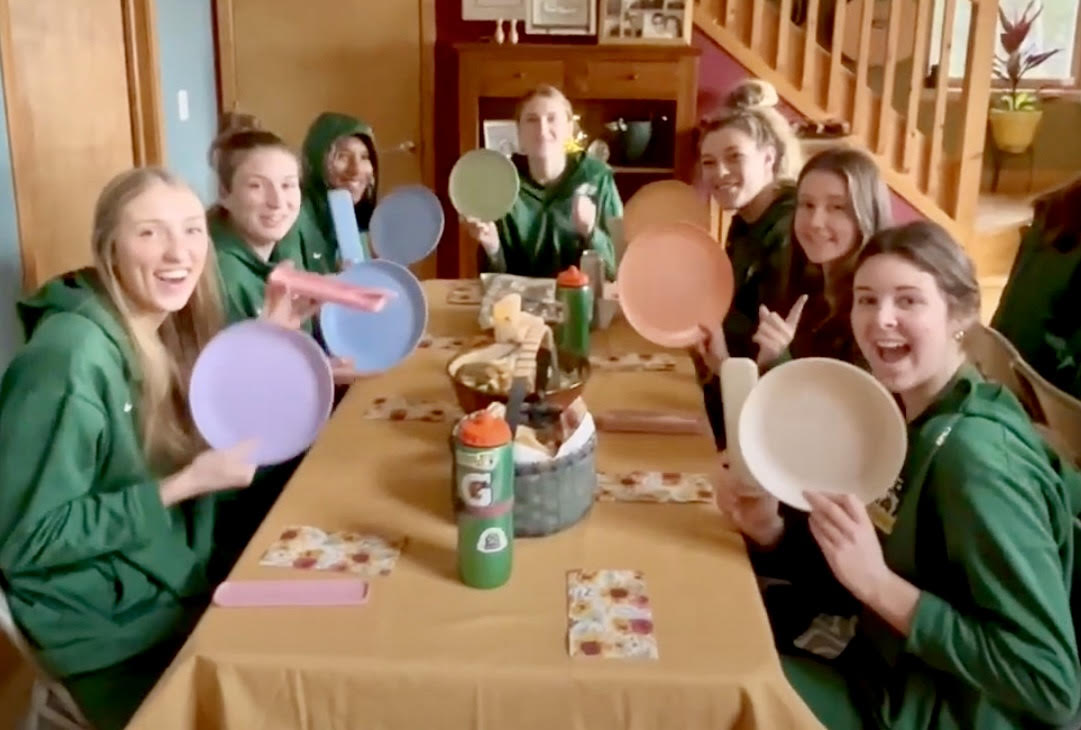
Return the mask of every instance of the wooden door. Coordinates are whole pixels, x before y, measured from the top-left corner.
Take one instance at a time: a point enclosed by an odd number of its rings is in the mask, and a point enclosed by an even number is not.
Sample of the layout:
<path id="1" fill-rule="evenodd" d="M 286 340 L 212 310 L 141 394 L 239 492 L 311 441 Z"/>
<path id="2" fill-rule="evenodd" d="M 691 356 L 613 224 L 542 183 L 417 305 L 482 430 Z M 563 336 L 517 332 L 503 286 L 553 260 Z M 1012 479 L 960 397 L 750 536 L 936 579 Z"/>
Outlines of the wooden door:
<path id="1" fill-rule="evenodd" d="M 25 288 L 32 289 L 53 276 L 89 264 L 92 210 L 101 188 L 114 175 L 136 164 L 161 162 L 160 112 L 151 0 L 0 0 L 0 48 L 13 168 L 13 175 Z"/>
<path id="2" fill-rule="evenodd" d="M 381 196 L 406 183 L 424 183 L 434 188 L 431 126 L 433 90 L 430 65 L 434 32 L 434 0 L 216 0 L 222 108 L 255 114 L 267 129 L 273 130 L 298 149 L 312 120 L 322 111 L 336 111 L 356 116 L 372 125 L 380 157 L 379 186 Z M 434 273 L 434 258 L 417 269 L 421 273 Z"/>

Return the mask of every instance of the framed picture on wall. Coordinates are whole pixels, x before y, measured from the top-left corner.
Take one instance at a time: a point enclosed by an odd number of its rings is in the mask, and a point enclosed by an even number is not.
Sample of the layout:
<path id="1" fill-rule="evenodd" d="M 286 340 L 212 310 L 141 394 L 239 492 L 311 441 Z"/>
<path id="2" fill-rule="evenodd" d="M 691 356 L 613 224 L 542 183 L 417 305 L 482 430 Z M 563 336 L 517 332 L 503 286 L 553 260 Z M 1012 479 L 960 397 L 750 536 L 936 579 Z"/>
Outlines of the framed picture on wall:
<path id="1" fill-rule="evenodd" d="M 527 11 L 525 27 L 526 33 L 533 34 L 578 35 L 594 35 L 596 31 L 596 0 L 527 0 Z"/>
<path id="2" fill-rule="evenodd" d="M 501 120 L 484 120 L 482 124 L 483 130 L 483 143 L 485 148 L 501 152 L 509 157 L 513 153 L 518 152 L 518 128 L 516 120 Z"/>
<path id="3" fill-rule="evenodd" d="M 462 20 L 471 20 L 493 21 L 501 19 L 514 21 L 526 19 L 527 0 L 462 0 Z"/>
<path id="4" fill-rule="evenodd" d="M 693 27 L 693 0 L 598 0 L 598 14 L 601 18 L 598 39 L 601 43 L 653 44 L 690 44 Z"/>

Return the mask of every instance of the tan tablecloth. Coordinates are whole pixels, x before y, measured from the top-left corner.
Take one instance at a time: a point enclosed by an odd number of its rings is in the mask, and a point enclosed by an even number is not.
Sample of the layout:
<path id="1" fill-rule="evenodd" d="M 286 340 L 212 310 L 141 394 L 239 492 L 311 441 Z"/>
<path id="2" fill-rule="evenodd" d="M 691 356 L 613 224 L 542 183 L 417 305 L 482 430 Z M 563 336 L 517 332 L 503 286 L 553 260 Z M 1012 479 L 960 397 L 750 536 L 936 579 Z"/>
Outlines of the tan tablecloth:
<path id="1" fill-rule="evenodd" d="M 392 373 L 355 385 L 235 567 L 233 579 L 328 578 L 332 574 L 258 566 L 263 551 L 287 524 L 403 532 L 411 540 L 391 576 L 373 580 L 370 601 L 364 607 L 231 609 L 211 608 L 130 727 L 145 730 L 184 728 L 336 728 L 542 730 L 781 728 L 821 727 L 784 679 L 742 541 L 727 529 L 713 506 L 598 503 L 582 523 L 553 537 L 515 541 L 514 572 L 507 586 L 489 592 L 465 587 L 456 578 L 456 529 L 450 507 L 449 424 L 363 420 L 362 413 L 380 395 L 453 400 L 444 371 L 447 352 L 419 351 Z M 652 601 L 660 659 L 656 661 L 568 657 L 565 571 L 576 568 L 632 568 L 644 570 Z M 688 361 L 674 373 L 594 373 L 585 396 L 594 412 L 614 407 L 701 409 L 701 397 Z M 598 468 L 706 472 L 715 468 L 712 442 L 706 437 L 601 434 Z M 428 282 L 431 333 L 453 335 L 475 331 L 475 308 L 445 305 L 449 282 Z M 621 321 L 596 338 L 596 352 L 654 351 Z"/>

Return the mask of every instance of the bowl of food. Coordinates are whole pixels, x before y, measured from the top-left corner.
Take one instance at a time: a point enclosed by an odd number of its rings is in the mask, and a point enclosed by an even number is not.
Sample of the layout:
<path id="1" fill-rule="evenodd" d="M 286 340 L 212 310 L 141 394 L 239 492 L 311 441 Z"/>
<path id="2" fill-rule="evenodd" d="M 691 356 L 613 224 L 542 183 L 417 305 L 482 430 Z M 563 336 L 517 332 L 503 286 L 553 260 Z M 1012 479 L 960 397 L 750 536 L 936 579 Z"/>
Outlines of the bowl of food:
<path id="1" fill-rule="evenodd" d="M 489 346 L 461 351 L 450 360 L 447 366 L 447 374 L 452 384 L 458 403 L 467 414 L 485 408 L 493 402 L 507 403 L 512 383 L 512 374 L 517 345 L 497 343 Z M 588 359 L 561 352 L 556 359 L 558 367 L 543 350 L 537 363 L 544 366 L 536 379 L 541 388 L 531 387 L 525 399 L 530 402 L 542 401 L 562 408 L 568 407 L 583 391 L 590 374 L 590 365 Z"/>

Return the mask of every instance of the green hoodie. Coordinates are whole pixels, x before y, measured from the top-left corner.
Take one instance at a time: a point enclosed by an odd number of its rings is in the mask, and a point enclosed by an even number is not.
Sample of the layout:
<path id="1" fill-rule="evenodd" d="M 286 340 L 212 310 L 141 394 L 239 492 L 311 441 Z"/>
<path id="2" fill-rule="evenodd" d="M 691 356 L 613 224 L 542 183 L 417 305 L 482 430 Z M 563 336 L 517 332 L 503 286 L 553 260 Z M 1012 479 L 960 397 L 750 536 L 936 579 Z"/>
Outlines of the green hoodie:
<path id="1" fill-rule="evenodd" d="M 489 257 L 482 248 L 478 248 L 478 270 L 537 277 L 551 278 L 572 265 L 577 266 L 582 252 L 587 249 L 594 249 L 604 262 L 607 278 L 614 279 L 616 272 L 615 252 L 610 232 L 610 220 L 623 216 L 623 207 L 610 167 L 599 160 L 583 153 L 569 154 L 566 168 L 562 176 L 550 186 L 539 185 L 529 174 L 527 156 L 515 154 L 512 158 L 519 172 L 520 191 L 512 209 L 497 225 L 501 246 L 495 257 Z M 575 195 L 584 188 L 597 206 L 597 218 L 591 235 L 586 239 L 579 235 L 573 223 L 572 206 Z"/>
<path id="2" fill-rule="evenodd" d="M 1024 359 L 1055 385 L 1077 397 L 1081 397 L 1081 242 L 1068 235 L 1049 241 L 1038 218 L 1024 236 L 991 325 L 1013 342 Z"/>
<path id="3" fill-rule="evenodd" d="M 108 305 L 92 269 L 53 280 L 17 307 L 28 338 L 0 380 L 0 575 L 14 617 L 48 671 L 62 678 L 114 666 L 162 645 L 187 632 L 207 602 L 210 588 L 206 572 L 211 555 L 215 500 L 204 497 L 166 508 L 160 499 L 158 477 L 144 459 L 137 422 L 137 395 L 140 381 L 128 337 Z M 101 709 L 124 702 L 114 688 L 110 697 L 74 694 L 92 721 Z"/>
<path id="4" fill-rule="evenodd" d="M 909 452 L 896 488 L 868 509 L 878 529 L 887 566 L 921 590 L 907 638 L 900 636 L 869 610 L 857 616 L 854 635 L 841 636 L 834 622 L 826 632 L 811 629 L 801 637 L 803 648 L 814 633 L 821 648 L 828 633 L 843 651 L 832 663 L 782 646 L 787 677 L 829 728 L 941 728 L 947 730 L 1061 727 L 1074 717 L 1081 702 L 1081 672 L 1071 600 L 1077 601 L 1077 516 L 1081 511 L 1081 475 L 1063 463 L 1035 432 L 1019 403 L 1004 387 L 982 381 L 973 369 L 963 368 L 930 408 L 909 425 Z M 828 566 L 806 529 L 787 532 L 776 550 L 756 554 L 755 566 L 768 575 L 827 585 Z M 787 563 L 787 576 L 770 570 Z M 771 610 L 771 622 L 785 623 Z"/>
<path id="5" fill-rule="evenodd" d="M 298 269 L 304 269 L 304 262 L 299 225 L 294 225 L 284 238 L 275 245 L 267 262 L 261 259 L 237 232 L 224 213 L 212 210 L 208 216 L 210 234 L 215 246 L 220 276 L 229 322 L 234 322 L 258 317 L 264 304 L 267 276 L 282 261 L 293 261 Z M 305 322 L 305 328 L 310 330 L 311 322 Z"/>
<path id="6" fill-rule="evenodd" d="M 372 257 L 367 235 L 368 225 L 377 198 L 379 175 L 378 157 L 373 131 L 370 125 L 353 117 L 339 113 L 325 112 L 318 116 L 309 129 L 305 138 L 302 151 L 304 168 L 303 200 L 299 224 L 306 230 L 313 228 L 321 233 L 319 238 L 305 236 L 303 256 L 306 269 L 317 273 L 336 273 L 340 266 L 340 254 L 327 199 L 328 185 L 325 176 L 325 160 L 335 141 L 343 136 L 356 135 L 367 145 L 374 172 L 374 181 L 371 189 L 355 207 L 358 227 L 367 259 Z"/>

